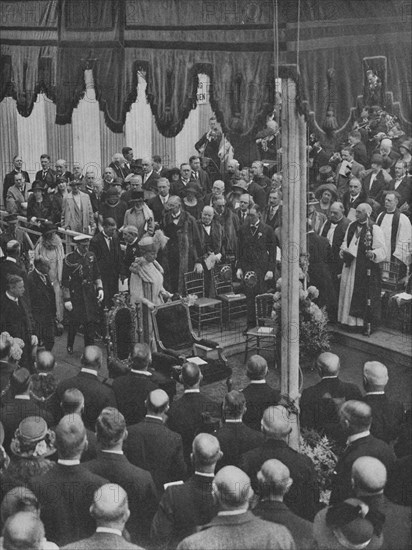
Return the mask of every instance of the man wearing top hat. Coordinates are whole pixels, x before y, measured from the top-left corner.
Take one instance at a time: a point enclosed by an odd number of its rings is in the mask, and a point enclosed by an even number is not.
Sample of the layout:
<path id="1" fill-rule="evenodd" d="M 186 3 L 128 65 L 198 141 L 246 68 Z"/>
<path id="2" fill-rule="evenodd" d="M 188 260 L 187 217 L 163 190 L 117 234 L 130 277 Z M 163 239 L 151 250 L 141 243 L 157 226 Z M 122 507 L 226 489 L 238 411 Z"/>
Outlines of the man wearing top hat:
<path id="1" fill-rule="evenodd" d="M 80 235 L 73 238 L 77 245 L 76 250 L 66 256 L 63 266 L 62 283 L 65 309 L 69 312 L 69 324 L 67 346 L 68 354 L 73 354 L 73 346 L 76 333 L 80 325 L 83 325 L 85 346 L 94 345 L 95 325 L 99 317 L 99 305 L 104 299 L 103 287 L 96 257 L 94 253 L 89 251 L 89 244 L 92 236 Z"/>

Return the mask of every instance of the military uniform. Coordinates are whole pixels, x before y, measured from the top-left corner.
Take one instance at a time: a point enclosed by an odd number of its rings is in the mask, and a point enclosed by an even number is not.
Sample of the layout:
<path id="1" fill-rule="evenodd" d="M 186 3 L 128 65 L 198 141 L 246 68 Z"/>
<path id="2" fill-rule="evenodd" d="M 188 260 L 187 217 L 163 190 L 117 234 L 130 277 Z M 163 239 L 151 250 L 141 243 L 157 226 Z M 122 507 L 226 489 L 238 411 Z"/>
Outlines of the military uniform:
<path id="1" fill-rule="evenodd" d="M 95 254 L 89 251 L 82 255 L 76 250 L 67 255 L 63 264 L 62 285 L 64 288 L 64 301 L 72 303 L 73 309 L 68 313 L 69 323 L 68 340 L 67 344 L 68 348 L 72 348 L 77 330 L 83 324 L 85 345 L 86 346 L 94 344 L 95 324 L 99 318 L 99 306 L 97 298 L 97 285 L 100 280 L 100 274 Z"/>

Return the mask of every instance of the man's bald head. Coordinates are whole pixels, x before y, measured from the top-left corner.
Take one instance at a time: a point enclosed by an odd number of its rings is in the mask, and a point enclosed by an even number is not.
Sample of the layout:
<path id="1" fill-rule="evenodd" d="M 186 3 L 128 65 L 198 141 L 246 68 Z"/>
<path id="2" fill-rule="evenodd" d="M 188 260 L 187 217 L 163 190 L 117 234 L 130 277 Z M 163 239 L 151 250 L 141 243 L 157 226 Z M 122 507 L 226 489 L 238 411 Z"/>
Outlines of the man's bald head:
<path id="1" fill-rule="evenodd" d="M 369 430 L 372 422 L 372 411 L 370 406 L 364 402 L 353 400 L 349 400 L 344 403 L 339 411 L 340 423 L 347 434 L 354 434 Z"/>
<path id="2" fill-rule="evenodd" d="M 264 411 L 261 425 L 262 431 L 267 438 L 278 439 L 283 439 L 289 435 L 292 429 L 288 410 L 282 406 L 271 406 Z"/>
<path id="3" fill-rule="evenodd" d="M 265 461 L 257 475 L 257 479 L 259 483 L 260 492 L 260 496 L 264 498 L 269 497 L 283 497 L 287 492 L 292 484 L 293 481 L 290 476 L 290 472 L 286 465 L 276 459 L 270 459 L 270 460 Z"/>
<path id="4" fill-rule="evenodd" d="M 189 388 L 194 387 L 200 384 L 202 376 L 199 366 L 195 363 L 187 362 L 182 367 L 180 378 L 184 386 Z"/>
<path id="5" fill-rule="evenodd" d="M 101 526 L 108 527 L 119 526 L 119 524 L 122 528 L 130 516 L 127 493 L 123 488 L 116 484 L 111 483 L 101 486 L 94 494 L 93 502 L 90 508 L 90 513 L 95 520 L 98 527 Z"/>
<path id="6" fill-rule="evenodd" d="M 64 415 L 77 414 L 81 415 L 84 408 L 84 397 L 81 391 L 76 388 L 68 388 L 64 393 L 60 404 L 63 411 Z"/>
<path id="7" fill-rule="evenodd" d="M 97 346 L 91 345 L 85 347 L 84 352 L 82 356 L 81 361 L 83 367 L 96 370 L 96 371 L 100 369 L 102 365 L 103 359 L 102 350 Z"/>
<path id="8" fill-rule="evenodd" d="M 387 478 L 387 473 L 385 465 L 374 457 L 366 456 L 356 459 L 352 466 L 352 484 L 354 491 L 357 496 L 361 494 L 371 494 L 382 493 L 386 484 Z"/>
<path id="9" fill-rule="evenodd" d="M 39 517 L 31 512 L 18 512 L 18 513 L 8 518 L 5 524 L 3 532 L 3 548 L 6 550 L 21 550 L 25 549 L 36 550 L 40 550 L 42 547 L 45 534 L 44 527 Z"/>
<path id="10" fill-rule="evenodd" d="M 249 500 L 253 495 L 253 491 L 250 483 L 250 479 L 246 473 L 234 466 L 224 466 L 216 475 L 213 482 L 213 492 L 220 505 L 221 509 L 247 509 Z"/>
<path id="11" fill-rule="evenodd" d="M 61 419 L 55 431 L 56 435 L 56 445 L 58 452 L 59 459 L 67 459 L 72 460 L 80 458 L 83 451 L 87 444 L 87 440 L 86 429 L 80 416 L 76 414 L 65 416 Z"/>
<path id="12" fill-rule="evenodd" d="M 36 365 L 38 371 L 45 372 L 50 372 L 54 369 L 55 363 L 55 359 L 53 355 L 50 351 L 42 350 L 38 352 L 37 357 Z"/>
<path id="13" fill-rule="evenodd" d="M 339 374 L 340 366 L 340 361 L 339 357 L 335 354 L 330 352 L 324 352 L 319 355 L 317 359 L 317 366 L 320 372 L 320 377 L 329 376 L 336 376 Z"/>
<path id="14" fill-rule="evenodd" d="M 207 467 L 214 466 L 219 459 L 221 458 L 222 454 L 220 450 L 220 445 L 218 439 L 213 435 L 206 433 L 200 433 L 194 438 L 192 446 L 192 459 L 196 467 L 202 468 Z"/>
<path id="15" fill-rule="evenodd" d="M 146 407 L 148 414 L 160 415 L 164 413 L 168 410 L 169 406 L 169 398 L 166 392 L 160 389 L 157 389 L 150 392 L 146 400 Z"/>
<path id="16" fill-rule="evenodd" d="M 247 360 L 246 371 L 247 376 L 251 380 L 261 380 L 265 378 L 268 370 L 267 362 L 265 358 L 259 355 L 253 355 Z"/>

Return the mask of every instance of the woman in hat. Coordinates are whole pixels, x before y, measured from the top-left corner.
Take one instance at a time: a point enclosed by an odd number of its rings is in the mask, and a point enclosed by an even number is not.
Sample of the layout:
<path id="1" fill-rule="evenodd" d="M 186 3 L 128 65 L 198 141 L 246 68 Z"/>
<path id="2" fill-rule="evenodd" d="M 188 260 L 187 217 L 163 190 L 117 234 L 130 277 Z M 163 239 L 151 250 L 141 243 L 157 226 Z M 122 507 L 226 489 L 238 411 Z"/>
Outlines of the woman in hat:
<path id="1" fill-rule="evenodd" d="M 130 268 L 131 273 L 130 280 L 130 299 L 133 304 L 139 302 L 146 304 L 151 309 L 158 305 L 162 304 L 170 298 L 172 294 L 165 290 L 163 284 L 163 269 L 156 259 L 159 249 L 164 247 L 168 239 L 159 229 L 153 237 L 147 236 L 143 237 L 139 243 L 139 250 L 142 255 L 136 258 Z"/>
<path id="2" fill-rule="evenodd" d="M 185 192 L 185 196 L 182 201 L 183 206 L 185 211 L 192 215 L 196 220 L 200 219 L 204 204 L 200 196 L 202 191 L 200 185 L 196 182 L 189 182 L 186 187 Z"/>
<path id="3" fill-rule="evenodd" d="M 39 181 L 35 181 L 33 184 L 31 189 L 32 193 L 28 198 L 27 215 L 27 221 L 34 223 L 46 220 L 51 220 L 53 207 L 50 197 L 46 191 L 46 188 L 43 182 Z"/>
<path id="4" fill-rule="evenodd" d="M 412 175 L 412 139 L 406 139 L 399 144 L 399 152 L 401 155 L 401 159 L 399 159 L 405 163 L 406 163 L 407 168 L 407 172 Z"/>
<path id="5" fill-rule="evenodd" d="M 15 433 L 10 445 L 11 453 L 9 466 L 2 476 L 2 488 L 3 494 L 8 491 L 17 486 L 26 486 L 32 478 L 43 475 L 55 466 L 55 463 L 48 458 L 56 452 L 55 441 L 55 433 L 49 429 L 45 420 L 39 416 L 29 416 L 21 421 Z"/>
<path id="6" fill-rule="evenodd" d="M 331 183 L 326 183 L 321 185 L 316 189 L 315 196 L 319 201 L 317 205 L 315 205 L 315 209 L 320 212 L 326 215 L 329 220 L 329 218 L 331 205 L 336 201 L 338 196 L 337 189 L 335 185 Z"/>
<path id="7" fill-rule="evenodd" d="M 50 265 L 50 270 L 48 274 L 54 289 L 56 301 L 56 317 L 58 322 L 62 324 L 64 310 L 61 284 L 63 267 L 64 254 L 64 250 L 62 242 L 60 238 L 57 234 L 57 226 L 50 222 L 44 222 L 40 229 L 42 234 L 35 247 L 34 254 L 35 259 L 41 258 L 47 260 Z"/>

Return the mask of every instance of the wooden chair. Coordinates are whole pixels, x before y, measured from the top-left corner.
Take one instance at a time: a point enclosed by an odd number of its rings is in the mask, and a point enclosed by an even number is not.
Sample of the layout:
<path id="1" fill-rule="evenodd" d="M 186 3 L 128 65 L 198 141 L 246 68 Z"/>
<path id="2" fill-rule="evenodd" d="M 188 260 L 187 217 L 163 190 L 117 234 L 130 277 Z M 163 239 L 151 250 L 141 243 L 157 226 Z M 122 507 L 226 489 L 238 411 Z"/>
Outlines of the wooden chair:
<path id="1" fill-rule="evenodd" d="M 175 372 L 177 379 L 183 363 L 190 360 L 198 364 L 203 375 L 203 384 L 208 384 L 223 379 L 230 380 L 232 370 L 229 366 L 222 347 L 214 341 L 197 337 L 193 331 L 190 314 L 188 306 L 181 301 L 176 301 L 157 306 L 152 312 L 153 325 L 158 352 L 171 356 L 175 362 Z"/>
<path id="2" fill-rule="evenodd" d="M 249 351 L 256 348 L 256 353 L 260 354 L 261 350 L 274 350 L 277 339 L 274 329 L 271 314 L 273 307 L 273 294 L 269 293 L 266 293 L 255 296 L 256 326 L 246 331 L 245 356 L 245 362 Z M 261 347 L 261 340 L 265 342 L 265 346 Z M 252 347 L 249 346 L 253 343 Z"/>
<path id="3" fill-rule="evenodd" d="M 215 321 L 219 322 L 220 330 L 222 330 L 222 303 L 219 299 L 209 298 L 205 297 L 204 275 L 203 273 L 199 274 L 194 271 L 192 272 L 184 273 L 185 295 L 196 295 L 198 298 L 194 304 L 190 308 L 190 314 L 192 321 L 197 328 L 198 336 L 200 336 L 202 324 Z"/>
<path id="4" fill-rule="evenodd" d="M 223 320 L 228 322 L 226 323 L 230 325 L 232 319 L 246 315 L 246 295 L 242 293 L 235 293 L 232 280 L 232 271 L 230 265 L 224 265 L 214 270 L 214 284 L 217 298 L 222 301 L 223 309 Z"/>

